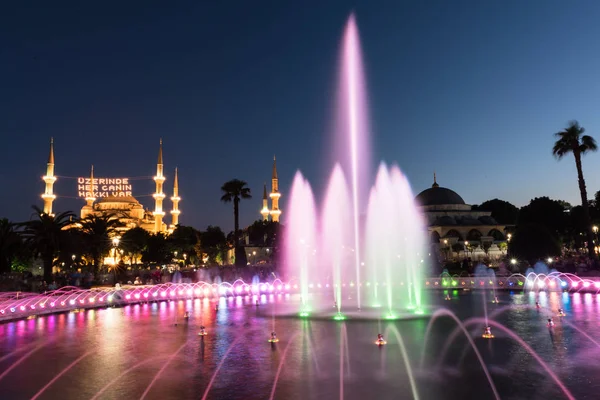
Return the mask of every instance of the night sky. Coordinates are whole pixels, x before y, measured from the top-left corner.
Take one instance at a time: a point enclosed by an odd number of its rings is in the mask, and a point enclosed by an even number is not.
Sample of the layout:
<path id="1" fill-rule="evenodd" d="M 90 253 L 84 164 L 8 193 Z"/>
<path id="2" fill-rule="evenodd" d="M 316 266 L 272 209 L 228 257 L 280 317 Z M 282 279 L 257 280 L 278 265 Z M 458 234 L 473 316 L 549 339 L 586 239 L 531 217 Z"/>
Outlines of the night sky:
<path id="1" fill-rule="evenodd" d="M 255 198 L 241 204 L 241 226 L 259 218 L 263 182 L 269 182 L 273 154 L 277 155 L 284 216 L 288 190 L 295 170 L 301 169 L 320 193 L 328 175 L 331 121 L 337 81 L 337 60 L 344 23 L 351 11 L 355 11 L 361 35 L 370 106 L 373 160 L 396 161 L 410 179 L 416 193 L 430 186 L 434 169 L 440 185 L 454 189 L 471 205 L 497 197 L 521 206 L 536 196 L 546 195 L 580 204 L 573 157 L 557 162 L 552 156 L 553 133 L 562 129 L 570 119 L 576 119 L 600 141 L 600 2 L 528 1 L 327 1 L 210 1 L 3 2 L 0 8 L 0 135 L 3 150 L 0 159 L 0 215 L 17 221 L 29 219 L 32 204 L 40 205 L 50 137 L 55 137 L 57 210 L 79 210 L 84 202 L 76 199 L 76 180 L 67 177 L 86 176 L 94 163 L 96 176 L 149 178 L 134 180 L 134 195 L 147 207 L 154 207 L 151 198 L 159 138 L 163 137 L 167 196 L 171 196 L 173 168 L 180 168 L 181 223 L 203 229 L 210 224 L 221 225 L 226 232 L 233 228 L 232 206 L 220 202 L 222 183 L 234 177 L 248 181 Z M 600 153 L 583 158 L 590 198 L 600 187 Z"/>

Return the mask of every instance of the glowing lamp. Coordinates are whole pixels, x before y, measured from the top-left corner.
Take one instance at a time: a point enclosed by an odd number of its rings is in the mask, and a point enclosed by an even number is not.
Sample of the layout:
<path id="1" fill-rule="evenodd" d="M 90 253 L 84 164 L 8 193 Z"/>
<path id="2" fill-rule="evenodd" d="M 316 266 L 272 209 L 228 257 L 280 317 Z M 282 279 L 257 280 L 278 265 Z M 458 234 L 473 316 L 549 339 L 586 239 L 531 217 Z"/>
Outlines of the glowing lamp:
<path id="1" fill-rule="evenodd" d="M 178 293 L 180 296 L 184 294 L 183 290 L 180 290 Z"/>
<path id="2" fill-rule="evenodd" d="M 278 289 L 277 287 L 278 291 L 280 291 L 282 290 L 282 285 L 278 285 Z"/>
<path id="3" fill-rule="evenodd" d="M 426 286 L 429 286 L 430 284 L 430 282 L 428 281 L 426 281 Z M 368 283 L 367 284 L 368 286 Z"/>
<path id="4" fill-rule="evenodd" d="M 486 283 L 484 281 L 480 281 L 480 286 L 482 286 Z"/>
<path id="5" fill-rule="evenodd" d="M 82 298 L 80 301 L 80 304 L 84 304 L 85 302 L 84 298 L 83 300 Z"/>
<path id="6" fill-rule="evenodd" d="M 0 314 L 3 314 L 1 315 L 5 314 L 5 310 L 4 309 L 0 309 Z"/>
<path id="7" fill-rule="evenodd" d="M 567 286 L 567 282 L 563 281 L 561 281 L 561 285 L 562 287 L 566 287 Z"/>
<path id="8" fill-rule="evenodd" d="M 207 287 L 205 290 L 204 288 L 204 294 L 205 296 L 209 296 L 210 295 L 210 291 Z"/>
<path id="9" fill-rule="evenodd" d="M 236 290 L 237 293 L 241 293 L 243 289 L 242 286 L 237 286 L 235 290 Z"/>
<path id="10" fill-rule="evenodd" d="M 40 303 L 40 306 L 42 309 L 45 308 L 45 303 Z"/>
<path id="11" fill-rule="evenodd" d="M 456 286 L 457 285 L 457 281 L 453 280 L 454 281 L 451 281 L 452 286 Z"/>
<path id="12" fill-rule="evenodd" d="M 298 287 L 297 283 L 296 285 L 295 283 L 293 286 L 294 289 L 297 289 Z"/>
<path id="13" fill-rule="evenodd" d="M 269 292 L 271 292 L 275 289 L 274 288 L 273 286 L 269 286 L 268 288 Z"/>
<path id="14" fill-rule="evenodd" d="M 201 289 L 197 288 L 194 290 L 194 294 L 197 296 L 200 296 L 202 293 Z"/>
<path id="15" fill-rule="evenodd" d="M 31 310 L 35 310 L 35 305 L 31 305 L 30 308 Z"/>
<path id="16" fill-rule="evenodd" d="M 573 282 L 572 284 L 572 288 L 573 286 L 574 288 L 579 286 L 579 282 Z"/>
<path id="17" fill-rule="evenodd" d="M 50 304 L 50 307 L 54 307 L 55 305 L 54 301 L 53 303 L 52 301 Z"/>
<path id="18" fill-rule="evenodd" d="M 23 311 L 25 311 L 25 306 L 20 306 L 20 310 Z"/>
<path id="19" fill-rule="evenodd" d="M 545 287 L 545 283 L 542 281 L 541 281 L 538 283 L 538 287 L 541 288 Z"/>
<path id="20" fill-rule="evenodd" d="M 596 289 L 600 288 L 600 282 L 595 282 L 594 284 L 595 288 L 598 288 Z"/>
<path id="21" fill-rule="evenodd" d="M 139 299 L 140 298 L 140 294 L 138 293 L 137 293 L 134 295 L 135 299 Z"/>
<path id="22" fill-rule="evenodd" d="M 131 295 L 129 294 L 128 294 L 124 297 L 128 300 L 131 299 Z"/>
<path id="23" fill-rule="evenodd" d="M 95 303 L 95 298 L 90 298 L 89 301 L 91 303 Z"/>
<path id="24" fill-rule="evenodd" d="M 590 284 L 589 282 L 584 282 L 583 286 L 585 287 L 583 288 L 587 288 L 591 285 Z"/>
<path id="25" fill-rule="evenodd" d="M 14 313 L 16 310 L 13 306 L 12 308 L 11 306 L 10 311 Z"/>
<path id="26" fill-rule="evenodd" d="M 60 305 L 63 306 L 65 306 L 65 302 L 63 301 L 61 301 Z"/>
<path id="27" fill-rule="evenodd" d="M 153 297 L 157 297 L 158 296 L 158 292 L 153 292 L 152 296 L 153 294 Z"/>
<path id="28" fill-rule="evenodd" d="M 167 292 L 166 291 L 162 291 L 161 293 L 161 297 L 166 297 L 167 296 Z"/>
<path id="29" fill-rule="evenodd" d="M 311 283 L 307 286 L 312 289 L 314 285 Z"/>
<path id="30" fill-rule="evenodd" d="M 171 297 L 175 297 L 176 296 L 176 292 L 175 291 L 171 291 L 170 294 Z"/>
<path id="31" fill-rule="evenodd" d="M 549 284 L 550 287 L 555 287 L 555 282 L 553 281 L 552 280 Z"/>
<path id="32" fill-rule="evenodd" d="M 70 300 L 69 304 L 70 302 L 70 305 L 75 305 L 75 300 Z"/>
<path id="33" fill-rule="evenodd" d="M 143 296 L 144 298 L 148 298 L 149 296 L 149 292 L 148 294 L 147 292 L 143 294 Z"/>

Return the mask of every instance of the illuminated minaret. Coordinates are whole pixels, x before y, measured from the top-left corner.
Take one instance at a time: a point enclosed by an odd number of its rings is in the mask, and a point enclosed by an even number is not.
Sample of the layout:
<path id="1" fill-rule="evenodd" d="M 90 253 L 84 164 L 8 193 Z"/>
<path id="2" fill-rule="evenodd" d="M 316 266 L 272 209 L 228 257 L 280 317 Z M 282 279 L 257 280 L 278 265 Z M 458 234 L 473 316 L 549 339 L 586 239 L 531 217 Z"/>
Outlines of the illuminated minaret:
<path id="1" fill-rule="evenodd" d="M 279 218 L 281 214 L 281 210 L 280 210 L 278 205 L 279 199 L 281 195 L 278 189 L 278 181 L 276 163 L 276 159 L 274 155 L 273 169 L 272 174 L 272 187 L 270 195 L 272 202 L 272 206 L 270 212 L 271 217 L 273 222 L 279 222 Z"/>
<path id="2" fill-rule="evenodd" d="M 54 157 L 53 138 L 51 138 L 50 147 L 49 158 L 48 158 L 46 175 L 42 178 L 45 183 L 45 192 L 41 196 L 44 201 L 43 213 L 47 214 L 52 215 L 52 205 L 55 198 L 56 197 L 53 192 L 53 186 L 56 180 L 54 173 Z"/>
<path id="3" fill-rule="evenodd" d="M 90 184 L 89 191 L 90 192 L 86 191 L 86 197 L 85 199 L 87 203 L 87 206 L 92 207 L 93 207 L 93 204 L 96 199 L 94 196 L 94 167 L 92 164 L 91 168 L 90 179 Z"/>
<path id="4" fill-rule="evenodd" d="M 175 168 L 174 182 L 173 191 L 173 196 L 171 197 L 172 205 L 172 212 L 171 210 L 172 218 L 172 222 L 170 227 L 172 230 L 175 229 L 178 224 L 178 219 L 180 212 L 178 205 L 180 198 L 178 194 L 178 170 L 179 169 Z"/>
<path id="5" fill-rule="evenodd" d="M 156 175 L 154 178 L 156 185 L 156 191 L 153 195 L 155 202 L 155 210 L 153 214 L 155 222 L 155 233 L 161 232 L 163 228 L 163 218 L 164 214 L 163 207 L 163 201 L 165 197 L 163 190 L 163 183 L 165 182 L 165 178 L 163 174 L 163 166 L 162 143 L 162 139 L 160 139 L 159 156 L 158 154 L 157 171 Z"/>
<path id="6" fill-rule="evenodd" d="M 263 193 L 262 208 L 260 212 L 263 217 L 263 221 L 267 221 L 270 213 L 270 211 L 268 207 L 268 201 L 266 184 L 265 182 Z"/>

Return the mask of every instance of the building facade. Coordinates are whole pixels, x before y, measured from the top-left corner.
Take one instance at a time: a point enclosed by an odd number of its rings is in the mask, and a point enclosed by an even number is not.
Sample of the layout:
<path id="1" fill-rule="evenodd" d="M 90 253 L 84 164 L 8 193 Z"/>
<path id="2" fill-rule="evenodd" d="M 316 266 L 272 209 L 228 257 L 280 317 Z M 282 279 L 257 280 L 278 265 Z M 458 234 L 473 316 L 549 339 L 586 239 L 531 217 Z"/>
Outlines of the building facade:
<path id="1" fill-rule="evenodd" d="M 504 256 L 507 242 L 506 226 L 500 224 L 492 218 L 491 213 L 487 211 L 473 210 L 471 205 L 466 204 L 462 197 L 453 190 L 439 186 L 434 173 L 434 181 L 431 187 L 418 194 L 415 199 L 421 210 L 428 226 L 428 232 L 432 246 L 438 249 L 445 258 L 470 258 L 474 260 L 478 260 L 486 258 L 496 258 Z"/>

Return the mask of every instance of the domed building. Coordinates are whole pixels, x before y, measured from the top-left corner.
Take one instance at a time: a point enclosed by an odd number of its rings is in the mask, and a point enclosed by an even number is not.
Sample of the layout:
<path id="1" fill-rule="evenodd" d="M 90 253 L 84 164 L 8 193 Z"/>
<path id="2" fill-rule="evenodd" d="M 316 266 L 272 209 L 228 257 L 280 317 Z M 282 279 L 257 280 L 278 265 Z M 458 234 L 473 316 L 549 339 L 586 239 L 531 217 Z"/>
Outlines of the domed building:
<path id="1" fill-rule="evenodd" d="M 420 207 L 427 222 L 431 243 L 439 247 L 440 251 L 448 258 L 455 252 L 462 257 L 470 257 L 474 259 L 479 259 L 487 256 L 496 257 L 503 255 L 503 249 L 506 243 L 506 226 L 500 224 L 492 218 L 490 211 L 473 210 L 471 205 L 466 204 L 462 197 L 456 191 L 439 186 L 434 173 L 434 181 L 431 187 L 423 191 L 416 196 L 415 201 Z"/>
<path id="2" fill-rule="evenodd" d="M 150 210 L 145 210 L 142 204 L 132 196 L 127 196 L 123 197 L 110 197 L 102 198 L 90 205 L 89 203 L 82 207 L 80 217 L 83 219 L 91 215 L 101 216 L 104 215 L 114 215 L 122 222 L 124 226 L 116 230 L 124 232 L 132 228 L 140 227 L 150 232 L 154 232 L 155 224 L 154 216 Z M 163 223 L 162 232 L 167 230 L 166 224 Z"/>

